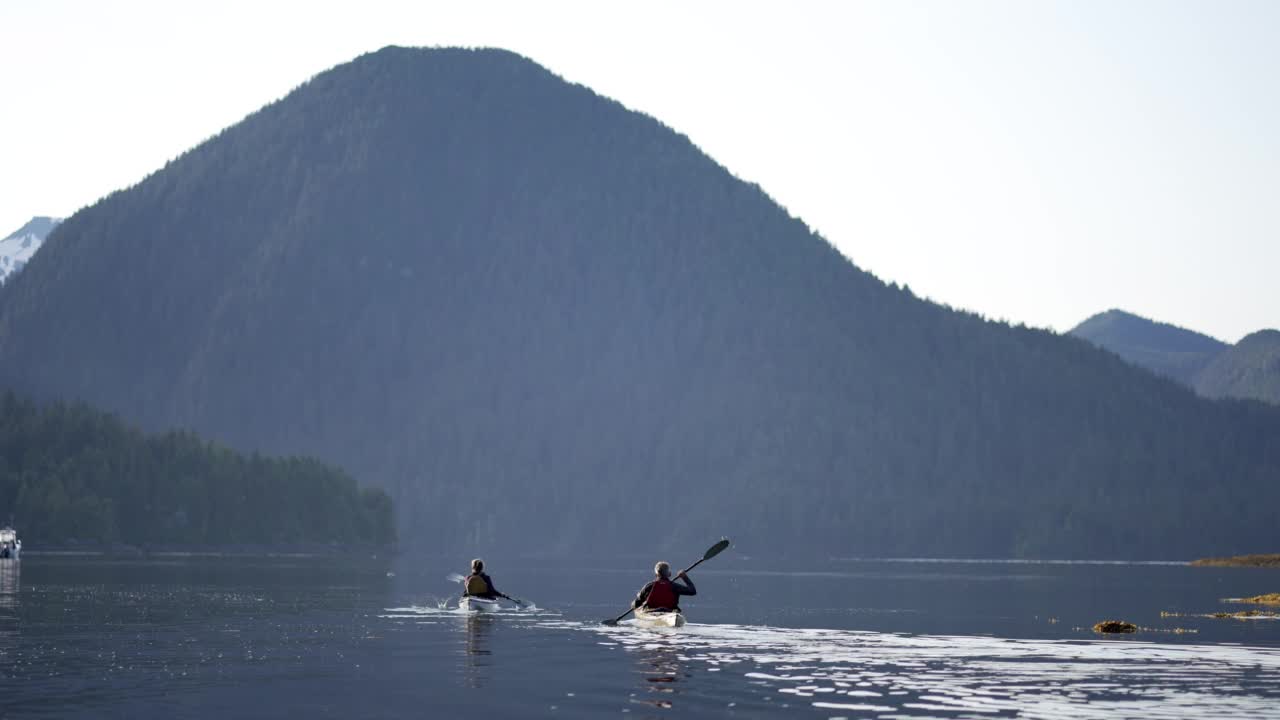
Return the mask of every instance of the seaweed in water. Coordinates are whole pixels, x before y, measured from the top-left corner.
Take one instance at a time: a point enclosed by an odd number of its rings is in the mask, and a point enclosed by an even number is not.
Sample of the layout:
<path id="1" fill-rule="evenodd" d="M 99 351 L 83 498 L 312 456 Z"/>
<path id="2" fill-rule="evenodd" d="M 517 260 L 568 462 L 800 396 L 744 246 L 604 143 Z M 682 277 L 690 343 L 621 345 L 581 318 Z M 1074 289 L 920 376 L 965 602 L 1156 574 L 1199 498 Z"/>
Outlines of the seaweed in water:
<path id="1" fill-rule="evenodd" d="M 1128 622 L 1116 620 L 1105 620 L 1093 625 L 1093 631 L 1100 633 L 1131 633 L 1136 632 L 1137 626 Z"/>

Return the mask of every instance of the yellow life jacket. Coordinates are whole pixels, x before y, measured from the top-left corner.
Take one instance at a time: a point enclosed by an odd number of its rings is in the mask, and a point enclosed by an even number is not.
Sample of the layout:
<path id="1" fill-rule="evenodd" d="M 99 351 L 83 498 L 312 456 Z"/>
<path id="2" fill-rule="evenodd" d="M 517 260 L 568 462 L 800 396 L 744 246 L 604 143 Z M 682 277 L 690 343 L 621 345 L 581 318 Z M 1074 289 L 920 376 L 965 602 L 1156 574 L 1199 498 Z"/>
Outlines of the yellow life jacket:
<path id="1" fill-rule="evenodd" d="M 477 574 L 473 574 L 466 578 L 465 585 L 466 594 L 474 596 L 483 596 L 490 593 L 490 587 L 483 577 Z"/>

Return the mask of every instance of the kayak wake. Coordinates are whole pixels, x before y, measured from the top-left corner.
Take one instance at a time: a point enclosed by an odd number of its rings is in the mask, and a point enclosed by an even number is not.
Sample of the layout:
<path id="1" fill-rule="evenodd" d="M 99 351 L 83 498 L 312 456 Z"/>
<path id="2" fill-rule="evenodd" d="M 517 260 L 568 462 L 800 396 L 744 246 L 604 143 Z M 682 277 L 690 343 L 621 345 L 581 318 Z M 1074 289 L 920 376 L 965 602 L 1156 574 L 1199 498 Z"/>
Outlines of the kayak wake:
<path id="1" fill-rule="evenodd" d="M 526 618 L 537 617 L 558 617 L 559 613 L 543 609 L 532 603 L 521 606 L 502 604 L 497 607 L 486 607 L 482 609 L 466 606 L 473 604 L 447 599 L 432 605 L 412 605 L 401 607 L 386 608 L 377 617 L 387 619 L 427 619 L 462 618 L 478 615 L 501 617 L 505 616 Z"/>
<path id="2" fill-rule="evenodd" d="M 678 633 L 594 624 L 544 622 L 545 627 L 583 630 L 603 636 L 604 645 L 635 653 L 643 666 L 651 665 L 654 657 L 667 657 L 673 665 L 737 674 L 781 703 L 803 703 L 819 709 L 916 714 L 959 713 L 965 716 L 1012 715 L 1055 719 L 1138 715 L 1164 717 L 1269 715 L 1280 701 L 1280 649 L 1217 645 L 1165 644 L 1127 641 L 1014 639 L 985 636 L 936 636 L 841 630 L 784 628 L 764 626 L 687 624 Z"/>

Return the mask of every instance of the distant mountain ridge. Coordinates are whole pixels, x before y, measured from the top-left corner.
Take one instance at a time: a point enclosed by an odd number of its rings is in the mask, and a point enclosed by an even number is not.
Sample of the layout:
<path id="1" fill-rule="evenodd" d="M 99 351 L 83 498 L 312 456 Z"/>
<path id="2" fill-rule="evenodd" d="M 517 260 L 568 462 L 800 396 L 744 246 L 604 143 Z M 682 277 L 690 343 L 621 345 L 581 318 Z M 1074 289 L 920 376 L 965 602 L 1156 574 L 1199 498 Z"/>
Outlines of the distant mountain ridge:
<path id="1" fill-rule="evenodd" d="M 1228 397 L 1257 399 L 1280 405 L 1280 331 L 1269 329 L 1250 334 L 1214 358 L 1196 378 L 1195 389 L 1207 397 Z"/>
<path id="2" fill-rule="evenodd" d="M 1263 330 L 1249 335 L 1233 346 L 1201 333 L 1148 319 L 1115 308 L 1091 317 L 1068 332 L 1117 354 L 1129 362 L 1180 382 L 1207 397 L 1253 399 L 1280 404 L 1280 330 Z"/>
<path id="3" fill-rule="evenodd" d="M 61 220 L 56 218 L 38 216 L 33 218 L 16 231 L 0 241 L 0 283 L 22 268 L 39 249 L 48 235 Z"/>
<path id="4" fill-rule="evenodd" d="M 1280 409 L 1203 399 L 1074 337 L 993 322 L 924 301 L 861 270 L 756 186 L 736 178 L 681 134 L 511 52 L 488 50 L 386 48 L 324 72 L 148 176 L 66 219 L 36 262 L 0 290 L 0 383 L 39 398 L 80 398 L 150 429 L 189 428 L 239 449 L 316 456 L 393 495 L 406 552 L 604 554 L 672 552 L 727 534 L 744 553 L 812 559 L 828 556 L 1024 556 L 1178 558 L 1238 554 L 1274 542 L 1274 508 L 1280 505 Z"/>

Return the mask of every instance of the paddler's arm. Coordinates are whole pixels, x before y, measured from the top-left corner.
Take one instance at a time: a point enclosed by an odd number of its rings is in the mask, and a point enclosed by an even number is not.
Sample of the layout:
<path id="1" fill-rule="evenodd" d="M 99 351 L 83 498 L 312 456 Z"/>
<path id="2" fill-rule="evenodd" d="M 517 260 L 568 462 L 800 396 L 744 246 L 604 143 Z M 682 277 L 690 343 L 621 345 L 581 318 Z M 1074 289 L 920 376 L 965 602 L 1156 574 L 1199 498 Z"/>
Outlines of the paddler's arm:
<path id="1" fill-rule="evenodd" d="M 696 588 L 689 577 L 681 571 L 672 582 L 672 586 L 677 596 L 692 596 L 697 594 Z M 679 582 L 683 578 L 683 585 Z"/>
<path id="2" fill-rule="evenodd" d="M 633 600 L 632 607 L 633 609 L 641 606 L 646 601 L 654 583 L 651 581 L 644 586 Z"/>

